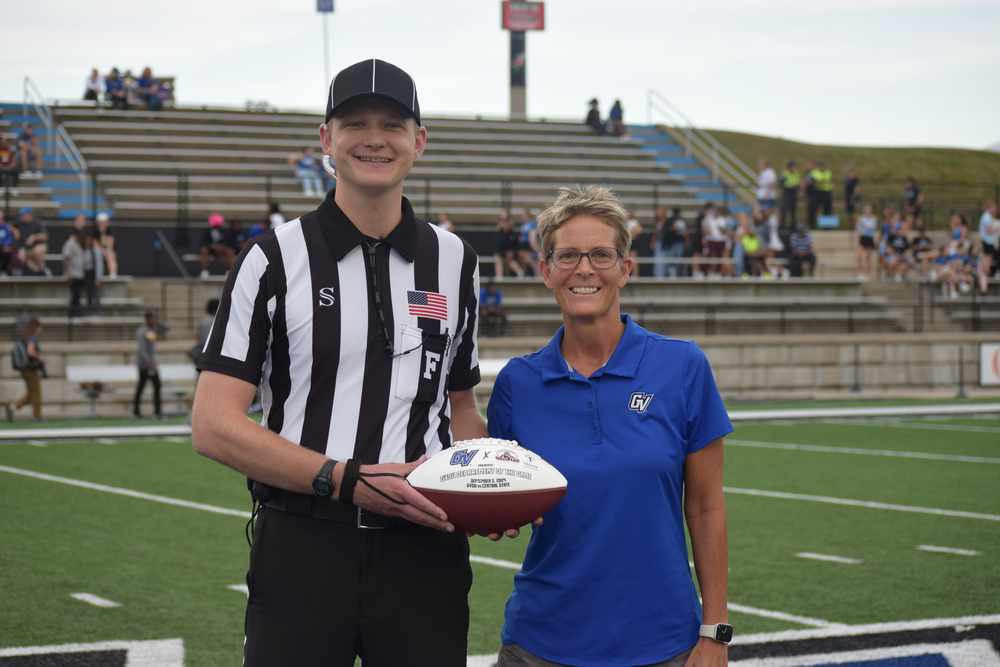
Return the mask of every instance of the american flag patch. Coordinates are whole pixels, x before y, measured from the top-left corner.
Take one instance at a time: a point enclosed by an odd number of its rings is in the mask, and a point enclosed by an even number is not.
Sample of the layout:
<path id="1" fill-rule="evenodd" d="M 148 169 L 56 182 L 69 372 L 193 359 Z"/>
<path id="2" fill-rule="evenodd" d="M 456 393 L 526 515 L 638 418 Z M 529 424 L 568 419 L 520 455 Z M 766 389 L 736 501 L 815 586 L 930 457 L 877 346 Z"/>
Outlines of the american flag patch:
<path id="1" fill-rule="evenodd" d="M 447 297 L 443 294 L 435 292 L 412 290 L 407 291 L 408 311 L 410 315 L 440 320 L 447 320 L 448 314 Z"/>

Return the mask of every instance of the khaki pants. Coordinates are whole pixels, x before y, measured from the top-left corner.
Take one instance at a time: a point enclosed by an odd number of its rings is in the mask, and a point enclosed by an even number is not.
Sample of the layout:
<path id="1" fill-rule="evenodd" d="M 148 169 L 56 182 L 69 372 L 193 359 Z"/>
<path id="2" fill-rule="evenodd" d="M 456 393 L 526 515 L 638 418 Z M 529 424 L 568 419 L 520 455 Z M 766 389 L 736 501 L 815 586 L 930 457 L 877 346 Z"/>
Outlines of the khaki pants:
<path id="1" fill-rule="evenodd" d="M 40 419 L 42 414 L 42 402 L 41 385 L 39 371 L 35 369 L 26 369 L 21 371 L 21 375 L 24 380 L 26 387 L 26 393 L 13 405 L 16 411 L 30 403 L 32 407 L 32 411 L 34 419 Z"/>
<path id="2" fill-rule="evenodd" d="M 519 646 L 514 644 L 503 645 L 498 656 L 496 667 L 566 667 L 557 663 L 550 662 L 536 656 Z M 690 649 L 667 661 L 655 663 L 644 667 L 683 667 L 691 652 Z"/>

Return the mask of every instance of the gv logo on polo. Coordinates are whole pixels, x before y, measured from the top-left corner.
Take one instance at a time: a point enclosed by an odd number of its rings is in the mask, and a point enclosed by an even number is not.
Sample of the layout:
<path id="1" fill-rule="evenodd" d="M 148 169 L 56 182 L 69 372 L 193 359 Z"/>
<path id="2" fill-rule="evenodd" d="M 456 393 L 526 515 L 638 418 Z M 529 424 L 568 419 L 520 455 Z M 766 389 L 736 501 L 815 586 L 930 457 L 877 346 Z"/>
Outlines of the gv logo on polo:
<path id="1" fill-rule="evenodd" d="M 629 410 L 642 414 L 646 412 L 654 396 L 653 394 L 642 392 L 633 392 L 630 397 L 628 405 Z"/>
<path id="2" fill-rule="evenodd" d="M 423 375 L 424 379 L 431 380 L 433 379 L 433 373 L 437 370 L 438 364 L 442 356 L 438 353 L 427 350 L 425 350 L 425 369 Z"/>
<path id="3" fill-rule="evenodd" d="M 322 307 L 330 307 L 335 305 L 334 287 L 330 286 L 319 288 L 319 298 L 318 305 Z"/>

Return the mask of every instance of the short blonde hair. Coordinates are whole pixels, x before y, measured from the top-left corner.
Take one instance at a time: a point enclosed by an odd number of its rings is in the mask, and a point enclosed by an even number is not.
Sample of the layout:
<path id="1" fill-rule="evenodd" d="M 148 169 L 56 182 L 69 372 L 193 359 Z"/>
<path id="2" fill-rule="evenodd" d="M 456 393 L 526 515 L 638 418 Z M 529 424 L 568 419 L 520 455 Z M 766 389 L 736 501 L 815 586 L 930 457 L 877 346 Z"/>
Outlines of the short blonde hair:
<path id="1" fill-rule="evenodd" d="M 547 260 L 554 247 L 555 232 L 570 220 L 578 216 L 585 215 L 599 219 L 613 229 L 616 238 L 615 245 L 621 257 L 628 257 L 631 245 L 630 233 L 627 228 L 627 213 L 617 196 L 608 188 L 592 185 L 561 188 L 558 198 L 538 215 L 538 232 L 543 259 Z"/>

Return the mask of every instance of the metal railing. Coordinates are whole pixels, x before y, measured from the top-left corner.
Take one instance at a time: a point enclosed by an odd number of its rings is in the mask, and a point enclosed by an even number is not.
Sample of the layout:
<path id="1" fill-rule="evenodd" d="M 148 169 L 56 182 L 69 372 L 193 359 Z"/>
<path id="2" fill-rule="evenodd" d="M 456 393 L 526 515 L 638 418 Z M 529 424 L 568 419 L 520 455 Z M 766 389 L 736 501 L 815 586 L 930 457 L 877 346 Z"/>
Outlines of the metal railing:
<path id="1" fill-rule="evenodd" d="M 710 171 L 714 179 L 726 182 L 729 186 L 742 187 L 752 185 L 756 179 L 755 172 L 726 147 L 706 131 L 696 126 L 693 121 L 656 90 L 647 89 L 647 119 L 649 124 L 654 124 L 654 111 L 665 120 L 667 129 L 679 139 L 687 155 L 693 155 L 701 160 Z"/>

